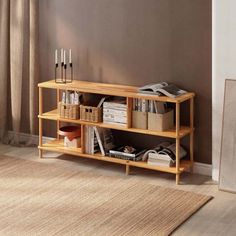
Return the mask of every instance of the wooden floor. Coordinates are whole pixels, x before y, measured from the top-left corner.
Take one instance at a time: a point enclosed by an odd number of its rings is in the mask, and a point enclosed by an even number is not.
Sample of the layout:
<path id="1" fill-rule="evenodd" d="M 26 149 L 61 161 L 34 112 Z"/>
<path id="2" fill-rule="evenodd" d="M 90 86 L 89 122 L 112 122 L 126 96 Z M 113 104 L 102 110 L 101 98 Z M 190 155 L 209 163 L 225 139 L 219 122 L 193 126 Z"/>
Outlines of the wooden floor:
<path id="1" fill-rule="evenodd" d="M 218 186 L 208 177 L 199 175 L 183 174 L 181 180 L 181 185 L 177 186 L 175 184 L 175 175 L 136 168 L 131 168 L 131 175 L 126 178 L 136 178 L 151 184 L 170 187 L 210 195 L 215 198 L 211 201 L 175 231 L 173 235 L 188 236 L 201 235 L 222 235 L 227 236 L 229 235 L 236 236 L 236 194 L 227 193 L 227 192 L 218 191 Z M 125 175 L 125 171 L 123 166 L 92 160 L 83 159 L 69 156 L 61 155 L 54 153 L 44 153 L 45 159 L 41 160 L 38 157 L 38 149 L 33 147 L 31 148 L 27 147 L 19 148 L 0 144 L 0 154 L 33 160 L 37 162 L 46 162 L 52 165 L 56 162 L 60 165 L 62 165 L 67 168 L 90 171 L 105 175 L 118 175 L 116 176 Z"/>

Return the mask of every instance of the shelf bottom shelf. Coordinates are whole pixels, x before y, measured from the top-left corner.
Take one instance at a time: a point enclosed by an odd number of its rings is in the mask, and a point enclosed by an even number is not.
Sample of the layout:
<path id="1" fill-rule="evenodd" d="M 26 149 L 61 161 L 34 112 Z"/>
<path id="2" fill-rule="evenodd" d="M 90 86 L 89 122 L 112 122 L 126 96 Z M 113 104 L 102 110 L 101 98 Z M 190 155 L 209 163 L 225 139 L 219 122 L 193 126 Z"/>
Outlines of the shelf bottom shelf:
<path id="1" fill-rule="evenodd" d="M 159 171 L 177 174 L 176 167 L 155 166 L 149 165 L 145 162 L 141 161 L 136 161 L 138 162 L 126 160 L 114 158 L 106 156 L 103 156 L 99 153 L 93 154 L 95 155 L 91 154 L 82 153 L 82 152 L 81 148 L 72 148 L 64 147 L 63 142 L 63 140 L 54 140 L 37 147 L 41 150 L 57 152 L 76 156 L 84 158 L 88 158 L 97 160 L 110 162 L 129 166 L 133 166 L 141 168 L 149 169 Z M 182 160 L 180 163 L 179 173 L 181 173 L 185 171 L 189 171 L 191 167 L 191 162 L 187 160 Z"/>

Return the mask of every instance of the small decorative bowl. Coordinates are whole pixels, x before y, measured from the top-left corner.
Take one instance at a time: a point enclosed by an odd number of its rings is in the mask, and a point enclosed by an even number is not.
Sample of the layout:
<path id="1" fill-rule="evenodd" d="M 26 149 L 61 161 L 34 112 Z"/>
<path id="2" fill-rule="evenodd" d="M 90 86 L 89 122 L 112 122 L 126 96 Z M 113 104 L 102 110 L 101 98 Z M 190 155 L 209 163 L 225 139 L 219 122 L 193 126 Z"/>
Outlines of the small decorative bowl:
<path id="1" fill-rule="evenodd" d="M 59 135 L 64 136 L 65 136 L 71 141 L 75 138 L 81 137 L 81 130 L 79 126 L 63 126 L 65 127 L 61 127 L 58 132 Z"/>

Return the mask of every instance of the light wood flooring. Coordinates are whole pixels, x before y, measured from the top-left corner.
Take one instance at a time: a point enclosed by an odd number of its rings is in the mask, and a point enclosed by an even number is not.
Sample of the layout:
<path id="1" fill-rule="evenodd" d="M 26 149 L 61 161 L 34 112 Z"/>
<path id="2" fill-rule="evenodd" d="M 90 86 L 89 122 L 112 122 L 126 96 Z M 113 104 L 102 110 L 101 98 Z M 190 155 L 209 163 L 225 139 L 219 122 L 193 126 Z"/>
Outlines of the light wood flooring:
<path id="1" fill-rule="evenodd" d="M 89 160 L 71 156 L 61 155 L 54 153 L 44 153 L 44 159 L 38 159 L 38 149 L 34 147 L 25 147 L 19 148 L 0 144 L 0 154 L 17 157 L 20 158 L 33 160 L 37 162 L 46 162 L 52 165 L 52 169 L 55 162 L 60 165 L 62 165 L 66 168 L 75 169 L 79 171 L 90 171 L 96 173 L 102 174 L 107 176 L 111 175 L 124 176 L 124 178 L 137 178 L 137 179 L 154 185 L 170 187 L 204 194 L 213 196 L 215 198 L 206 205 L 195 214 L 174 232 L 173 235 L 185 236 L 206 235 L 213 235 L 236 236 L 236 194 L 219 191 L 217 184 L 212 181 L 210 177 L 195 174 L 193 175 L 186 173 L 181 176 L 181 185 L 175 186 L 175 175 L 168 174 L 147 170 L 136 168 L 131 168 L 131 173 L 129 176 L 125 176 L 125 170 L 123 166 L 93 160 Z"/>

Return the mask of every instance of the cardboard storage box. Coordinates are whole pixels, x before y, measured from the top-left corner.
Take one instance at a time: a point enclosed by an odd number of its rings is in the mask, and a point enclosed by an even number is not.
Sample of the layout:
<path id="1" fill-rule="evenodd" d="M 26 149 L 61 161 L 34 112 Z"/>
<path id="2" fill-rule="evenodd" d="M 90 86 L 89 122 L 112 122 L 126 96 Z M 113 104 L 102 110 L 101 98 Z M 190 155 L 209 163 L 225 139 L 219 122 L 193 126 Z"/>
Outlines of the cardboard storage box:
<path id="1" fill-rule="evenodd" d="M 147 129 L 147 112 L 133 111 L 132 112 L 132 127 L 135 128 L 143 129 Z"/>
<path id="2" fill-rule="evenodd" d="M 170 111 L 163 114 L 150 113 L 149 111 L 148 116 L 148 130 L 160 131 L 164 131 L 174 127 L 174 114 L 173 110 L 170 110 Z"/>

